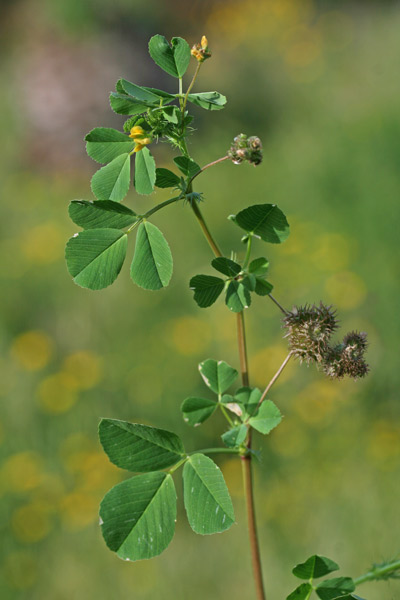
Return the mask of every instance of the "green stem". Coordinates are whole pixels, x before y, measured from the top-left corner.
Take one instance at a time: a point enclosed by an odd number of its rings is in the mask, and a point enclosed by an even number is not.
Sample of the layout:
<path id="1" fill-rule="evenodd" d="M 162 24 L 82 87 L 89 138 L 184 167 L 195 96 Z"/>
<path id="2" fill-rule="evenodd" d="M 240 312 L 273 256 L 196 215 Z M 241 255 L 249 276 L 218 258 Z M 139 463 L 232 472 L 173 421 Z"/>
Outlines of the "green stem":
<path id="1" fill-rule="evenodd" d="M 246 269 L 250 260 L 251 252 L 252 247 L 253 235 L 250 234 L 248 238 L 247 245 L 247 249 L 245 258 L 243 266 L 243 270 L 247 270 Z"/>
<path id="2" fill-rule="evenodd" d="M 219 405 L 224 416 L 228 422 L 231 427 L 233 427 L 234 424 L 227 411 L 223 404 L 219 403 Z"/>
<path id="3" fill-rule="evenodd" d="M 199 72 L 202 62 L 198 62 L 197 65 L 196 70 L 194 74 L 191 82 L 186 92 L 182 107 L 182 117 L 187 103 L 188 97 L 189 94 L 195 82 Z"/>
<path id="4" fill-rule="evenodd" d="M 366 582 L 381 579 L 385 579 L 389 575 L 394 572 L 400 570 L 400 559 L 389 563 L 382 566 L 377 565 L 372 568 L 369 572 L 354 579 L 353 580 L 356 587 Z"/>
<path id="5" fill-rule="evenodd" d="M 240 453 L 239 449 L 219 447 L 221 448 L 210 448 L 193 451 L 194 452 L 189 453 L 189 456 L 193 454 L 200 453 L 206 454 L 225 453 L 234 454 L 238 454 Z"/>
<path id="6" fill-rule="evenodd" d="M 210 232 L 198 205 L 196 202 L 192 202 L 191 205 L 193 211 L 202 230 L 204 235 L 212 250 L 216 257 L 220 257 L 223 256 L 219 248 Z"/>
<path id="7" fill-rule="evenodd" d="M 182 199 L 181 195 L 174 197 L 163 202 L 157 205 L 148 211 L 143 215 L 139 216 L 138 220 L 125 232 L 128 234 L 134 229 L 144 220 L 145 220 L 153 214 L 165 207 Z"/>
<path id="8" fill-rule="evenodd" d="M 167 471 L 170 475 L 171 474 L 174 472 L 183 464 L 188 460 L 188 455 L 187 455 L 183 458 L 177 463 Z"/>

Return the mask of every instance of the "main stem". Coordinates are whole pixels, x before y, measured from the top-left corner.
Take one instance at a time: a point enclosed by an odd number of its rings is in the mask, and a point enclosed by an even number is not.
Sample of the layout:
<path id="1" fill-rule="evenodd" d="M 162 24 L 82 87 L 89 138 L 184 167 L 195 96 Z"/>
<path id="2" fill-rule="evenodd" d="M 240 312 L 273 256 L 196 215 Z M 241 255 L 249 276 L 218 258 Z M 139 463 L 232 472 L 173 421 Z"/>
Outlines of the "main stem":
<path id="1" fill-rule="evenodd" d="M 255 511 L 253 482 L 251 460 L 251 430 L 249 430 L 247 447 L 249 451 L 247 455 L 241 457 L 244 489 L 245 495 L 249 534 L 253 571 L 257 596 L 257 600 L 266 600 L 263 582 L 261 560 L 258 538 Z M 244 315 L 243 311 L 237 314 L 237 335 L 241 373 L 242 385 L 248 388 L 249 384 L 249 374 L 245 330 Z M 193 202 L 191 206 L 202 230 L 212 250 L 216 257 L 221 257 L 222 253 L 211 234 L 197 203 Z"/>

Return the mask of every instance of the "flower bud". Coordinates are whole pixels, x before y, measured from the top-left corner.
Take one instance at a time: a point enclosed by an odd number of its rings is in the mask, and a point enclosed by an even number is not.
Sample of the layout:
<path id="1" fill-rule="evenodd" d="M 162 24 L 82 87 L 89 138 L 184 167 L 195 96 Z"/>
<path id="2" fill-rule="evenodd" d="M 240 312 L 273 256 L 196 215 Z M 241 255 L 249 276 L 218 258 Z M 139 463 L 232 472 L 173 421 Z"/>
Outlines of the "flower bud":
<path id="1" fill-rule="evenodd" d="M 248 137 L 244 134 L 240 134 L 235 137 L 233 142 L 228 152 L 228 155 L 235 164 L 239 164 L 245 160 L 252 164 L 257 165 L 261 163 L 263 155 L 262 152 L 262 144 L 260 138 L 254 136 Z"/>
<path id="2" fill-rule="evenodd" d="M 136 139 L 144 136 L 145 135 L 145 131 L 144 130 L 141 126 L 137 126 L 137 125 L 131 128 L 129 136 L 130 137 L 134 139 Z"/>
<path id="3" fill-rule="evenodd" d="M 191 55 L 195 57 L 198 62 L 201 63 L 207 59 L 211 57 L 211 53 L 208 48 L 208 42 L 207 37 L 203 35 L 200 43 L 194 44 L 191 50 Z"/>

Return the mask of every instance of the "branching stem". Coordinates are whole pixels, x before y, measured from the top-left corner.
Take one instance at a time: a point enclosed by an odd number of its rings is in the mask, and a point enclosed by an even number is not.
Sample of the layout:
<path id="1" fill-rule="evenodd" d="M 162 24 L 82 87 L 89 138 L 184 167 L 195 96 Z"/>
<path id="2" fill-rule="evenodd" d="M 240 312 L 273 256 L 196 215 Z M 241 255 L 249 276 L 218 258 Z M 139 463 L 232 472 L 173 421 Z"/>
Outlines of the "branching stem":
<path id="1" fill-rule="evenodd" d="M 190 180 L 188 185 L 190 185 L 195 178 L 202 173 L 207 169 L 224 161 L 228 159 L 230 157 L 227 155 L 225 156 L 220 158 L 216 160 L 209 163 L 203 167 L 194 175 L 192 177 Z"/>

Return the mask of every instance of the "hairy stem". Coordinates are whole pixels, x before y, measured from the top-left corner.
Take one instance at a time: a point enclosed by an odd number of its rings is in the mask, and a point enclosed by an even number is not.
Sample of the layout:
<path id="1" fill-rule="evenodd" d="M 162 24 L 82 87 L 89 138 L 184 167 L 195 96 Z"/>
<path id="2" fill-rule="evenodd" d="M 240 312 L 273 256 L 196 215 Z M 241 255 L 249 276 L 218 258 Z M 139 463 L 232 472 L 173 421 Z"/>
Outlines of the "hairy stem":
<path id="1" fill-rule="evenodd" d="M 382 565 L 375 565 L 369 572 L 354 579 L 353 580 L 356 587 L 366 582 L 376 580 L 389 578 L 390 575 L 400 570 L 400 560 L 396 560 Z"/>

